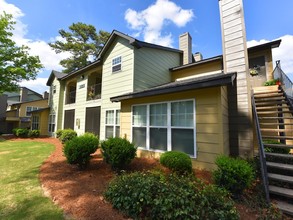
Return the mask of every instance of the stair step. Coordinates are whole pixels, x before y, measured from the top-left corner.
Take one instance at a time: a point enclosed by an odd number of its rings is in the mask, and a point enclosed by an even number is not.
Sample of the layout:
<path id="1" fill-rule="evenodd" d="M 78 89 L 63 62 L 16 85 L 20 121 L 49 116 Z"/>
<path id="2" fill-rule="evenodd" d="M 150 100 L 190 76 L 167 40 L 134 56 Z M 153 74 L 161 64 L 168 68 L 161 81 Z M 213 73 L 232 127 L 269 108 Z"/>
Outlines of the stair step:
<path id="1" fill-rule="evenodd" d="M 273 180 L 281 181 L 282 182 L 293 183 L 293 176 L 289 176 L 283 175 L 272 173 L 268 173 L 268 178 L 269 178 Z"/>
<path id="2" fill-rule="evenodd" d="M 265 152 L 266 157 L 267 156 L 271 156 L 280 158 L 293 159 L 293 155 L 291 154 L 286 154 L 272 153 Z"/>
<path id="3" fill-rule="evenodd" d="M 262 103 L 263 102 L 258 102 L 257 101 L 256 106 L 262 106 L 275 105 L 279 105 L 288 104 L 288 101 L 284 100 L 280 100 L 282 101 L 270 101 L 272 102 L 267 101 Z"/>
<path id="4" fill-rule="evenodd" d="M 256 107 L 257 111 L 266 110 L 268 110 L 273 109 L 271 110 L 278 109 L 289 109 L 289 106 L 288 106 L 282 105 L 284 106 L 268 106 Z"/>
<path id="5" fill-rule="evenodd" d="M 266 116 L 262 116 L 258 118 L 260 119 L 258 120 L 272 120 L 277 119 L 275 120 L 286 119 L 292 119 L 293 121 L 293 117 L 287 117 L 289 116 L 284 117 L 280 117 Z"/>
<path id="6" fill-rule="evenodd" d="M 291 148 L 289 149 L 293 148 L 293 145 L 279 144 L 263 144 L 265 148 L 266 147 L 281 148 Z"/>
<path id="7" fill-rule="evenodd" d="M 276 201 L 276 204 L 277 206 L 283 213 L 293 216 L 293 204 L 287 203 L 283 201 Z"/>
<path id="8" fill-rule="evenodd" d="M 261 98 L 255 99 L 255 102 L 267 102 L 278 101 L 282 101 L 287 99 L 285 97 L 281 97 L 273 98 L 269 97 L 267 98 Z"/>
<path id="9" fill-rule="evenodd" d="M 283 170 L 293 171 L 293 165 L 289 164 L 278 163 L 272 162 L 266 162 L 266 165 L 269 167 L 274 168 L 285 169 Z"/>
<path id="10" fill-rule="evenodd" d="M 260 125 L 267 126 L 274 125 L 279 126 L 292 125 L 293 125 L 293 123 L 279 123 L 275 122 L 277 123 L 259 123 Z"/>
<path id="11" fill-rule="evenodd" d="M 289 110 L 283 110 L 279 111 L 257 111 L 257 114 L 259 115 L 262 114 L 260 115 L 267 114 L 280 114 L 289 113 L 293 114 L 293 111 Z"/>
<path id="12" fill-rule="evenodd" d="M 257 95 L 264 94 L 277 93 L 282 93 L 282 90 L 281 90 L 277 89 L 279 90 L 265 91 L 255 92 L 252 94 Z"/>
<path id="13" fill-rule="evenodd" d="M 288 140 L 293 140 L 293 137 L 291 136 L 262 136 L 263 140 L 277 139 Z"/>
<path id="14" fill-rule="evenodd" d="M 269 192 L 273 194 L 283 196 L 289 198 L 293 198 L 293 190 L 291 189 L 275 186 L 269 185 Z"/>
<path id="15" fill-rule="evenodd" d="M 264 132 L 290 132 L 293 130 L 291 129 L 283 129 L 269 128 L 261 128 L 261 131 Z"/>
<path id="16" fill-rule="evenodd" d="M 284 94 L 282 93 L 272 92 L 274 93 L 259 94 L 261 95 L 255 94 L 254 97 L 255 99 L 266 98 L 281 97 L 283 97 Z"/>

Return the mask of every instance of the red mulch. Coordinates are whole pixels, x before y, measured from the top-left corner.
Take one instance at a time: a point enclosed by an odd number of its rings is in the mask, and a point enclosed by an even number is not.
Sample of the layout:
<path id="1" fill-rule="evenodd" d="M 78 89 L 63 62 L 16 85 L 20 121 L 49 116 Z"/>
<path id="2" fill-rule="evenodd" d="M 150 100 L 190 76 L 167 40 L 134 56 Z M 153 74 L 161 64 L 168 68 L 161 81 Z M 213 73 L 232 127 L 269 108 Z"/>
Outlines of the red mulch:
<path id="1" fill-rule="evenodd" d="M 45 194 L 51 197 L 53 201 L 61 207 L 64 211 L 64 216 L 75 219 L 96 219 L 113 219 L 117 220 L 124 219 L 128 218 L 111 207 L 111 204 L 104 200 L 103 194 L 109 182 L 115 175 L 109 166 L 103 160 L 100 152 L 98 151 L 94 154 L 89 166 L 86 170 L 80 171 L 77 166 L 74 166 L 67 163 L 62 151 L 62 145 L 58 139 L 52 138 L 37 138 L 33 141 L 45 142 L 54 144 L 56 147 L 55 151 L 46 159 L 40 169 L 40 173 L 39 177 Z M 156 159 L 137 158 L 133 160 L 130 167 L 132 171 L 139 171 L 148 170 L 154 168 L 162 169 Z M 238 210 L 242 219 L 247 219 L 252 220 L 257 219 L 258 215 L 257 211 L 254 211 L 241 204 L 235 204 Z M 211 176 L 210 172 L 202 170 L 195 170 L 196 176 L 207 183 L 211 183 Z M 21 139 L 12 139 L 12 141 L 23 140 Z"/>

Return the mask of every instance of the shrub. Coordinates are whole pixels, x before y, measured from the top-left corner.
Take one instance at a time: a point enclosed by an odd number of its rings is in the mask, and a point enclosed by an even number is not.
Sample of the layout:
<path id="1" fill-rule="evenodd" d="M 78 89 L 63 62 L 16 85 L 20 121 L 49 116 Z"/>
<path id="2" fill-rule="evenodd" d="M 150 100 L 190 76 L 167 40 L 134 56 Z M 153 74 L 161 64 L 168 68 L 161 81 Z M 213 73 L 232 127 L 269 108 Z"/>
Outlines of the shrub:
<path id="1" fill-rule="evenodd" d="M 279 79 L 273 79 L 271 80 L 267 81 L 264 83 L 264 87 L 265 86 L 279 85 L 280 84 Z"/>
<path id="2" fill-rule="evenodd" d="M 29 130 L 28 135 L 28 137 L 39 137 L 40 135 L 40 130 Z"/>
<path id="3" fill-rule="evenodd" d="M 61 136 L 63 131 L 62 129 L 58 129 L 55 133 L 56 134 L 56 138 L 60 139 Z"/>
<path id="4" fill-rule="evenodd" d="M 265 147 L 265 152 L 272 153 L 287 154 L 289 154 L 290 150 L 290 148 L 281 148 L 269 147 Z M 264 140 L 263 143 L 266 144 L 282 144 L 279 141 L 275 140 Z"/>
<path id="5" fill-rule="evenodd" d="M 25 128 L 16 128 L 14 129 L 13 130 L 13 134 L 18 137 L 22 137 L 23 138 L 28 137 L 29 130 Z"/>
<path id="6" fill-rule="evenodd" d="M 77 134 L 74 130 L 70 129 L 64 129 L 63 131 L 62 129 L 61 136 L 60 135 L 59 139 L 62 143 L 66 143 L 65 142 L 72 139 L 77 136 Z"/>
<path id="7" fill-rule="evenodd" d="M 90 159 L 90 155 L 96 151 L 98 147 L 99 143 L 98 139 L 94 134 L 90 133 L 85 133 L 85 134 L 78 137 L 75 137 L 65 143 L 65 145 L 63 149 L 64 154 L 67 159 L 68 163 L 73 164 L 78 164 L 78 166 L 82 169 L 86 168 L 88 164 Z"/>
<path id="8" fill-rule="evenodd" d="M 161 174 L 136 172 L 131 174 L 123 175 L 119 176 L 110 183 L 105 193 L 105 198 L 112 203 L 113 207 L 123 212 L 134 219 L 237 219 L 239 218 L 233 202 L 229 197 L 226 191 L 213 185 L 207 186 L 197 180 L 191 178 L 186 176 L 180 176 L 172 174 L 165 176 Z"/>
<path id="9" fill-rule="evenodd" d="M 234 196 L 238 196 L 242 193 L 244 189 L 248 188 L 251 184 L 254 178 L 254 171 L 251 165 L 246 161 L 242 159 L 238 158 L 233 158 L 226 156 L 218 156 L 215 162 L 217 166 L 217 170 L 213 171 L 213 176 L 214 180 L 217 185 L 226 189 L 231 192 Z"/>
<path id="10" fill-rule="evenodd" d="M 126 139 L 124 138 L 120 138 L 114 137 L 116 138 L 110 138 L 107 140 L 101 143 L 101 148 L 103 157 L 106 162 L 107 163 L 111 165 L 113 169 L 117 169 L 119 170 L 124 169 L 126 165 L 128 165 L 131 161 L 131 160 L 135 158 L 137 150 L 135 146 Z"/>
<path id="11" fill-rule="evenodd" d="M 182 152 L 176 151 L 171 151 L 163 153 L 160 157 L 160 163 L 164 166 L 176 172 L 182 173 L 186 172 L 190 173 L 192 170 L 192 165 L 191 158 L 186 154 Z"/>

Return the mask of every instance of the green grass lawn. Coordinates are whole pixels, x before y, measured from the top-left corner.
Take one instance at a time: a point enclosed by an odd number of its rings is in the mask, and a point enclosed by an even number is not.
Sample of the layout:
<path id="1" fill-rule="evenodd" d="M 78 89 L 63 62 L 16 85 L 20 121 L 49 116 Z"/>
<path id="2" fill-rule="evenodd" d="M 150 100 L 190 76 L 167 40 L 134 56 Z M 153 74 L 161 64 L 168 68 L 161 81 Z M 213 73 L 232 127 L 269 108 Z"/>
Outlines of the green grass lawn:
<path id="1" fill-rule="evenodd" d="M 31 141 L 24 141 L 20 142 L 6 141 L 1 140 L 0 143 L 0 219 L 45 219 L 64 219 L 62 212 L 51 200 L 43 195 L 38 177 L 39 169 L 42 163 L 50 154 L 54 150 L 54 146 L 50 144 Z"/>

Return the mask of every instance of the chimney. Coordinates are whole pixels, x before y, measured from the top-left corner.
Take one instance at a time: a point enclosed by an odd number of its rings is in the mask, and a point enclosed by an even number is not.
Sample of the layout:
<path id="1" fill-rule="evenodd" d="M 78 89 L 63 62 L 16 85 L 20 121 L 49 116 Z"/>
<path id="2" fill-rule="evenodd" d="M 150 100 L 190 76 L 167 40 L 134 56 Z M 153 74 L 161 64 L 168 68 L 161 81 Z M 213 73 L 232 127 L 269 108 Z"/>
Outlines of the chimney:
<path id="1" fill-rule="evenodd" d="M 193 55 L 195 62 L 201 61 L 203 58 L 202 54 L 199 52 L 197 52 Z"/>
<path id="2" fill-rule="evenodd" d="M 48 99 L 49 98 L 49 94 L 46 90 L 43 94 L 43 99 Z"/>
<path id="3" fill-rule="evenodd" d="M 180 34 L 179 41 L 179 49 L 183 51 L 183 65 L 187 64 L 192 63 L 192 39 L 189 33 L 187 32 L 181 35 Z"/>
<path id="4" fill-rule="evenodd" d="M 229 130 L 230 153 L 231 155 L 250 156 L 253 154 L 253 140 L 252 117 L 251 106 L 249 74 L 248 71 L 248 58 L 246 40 L 246 35 L 244 19 L 243 3 L 242 0 L 219 0 L 219 4 L 221 21 L 222 42 L 223 54 L 223 59 L 224 73 L 238 72 L 235 85 L 228 87 L 229 113 Z"/>

